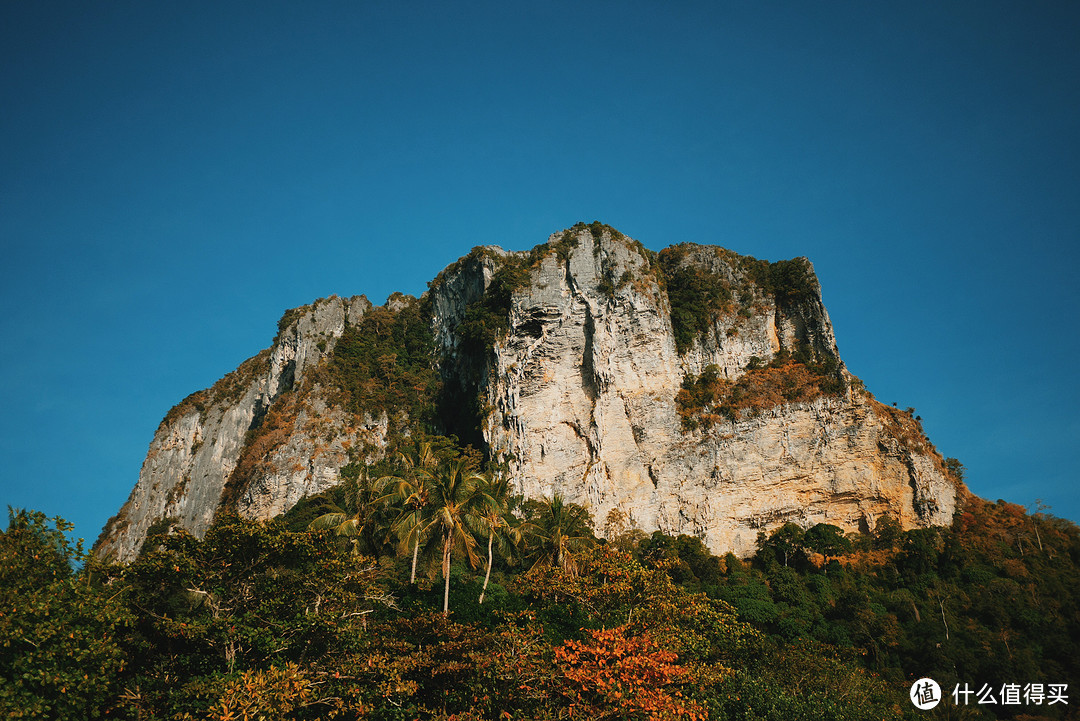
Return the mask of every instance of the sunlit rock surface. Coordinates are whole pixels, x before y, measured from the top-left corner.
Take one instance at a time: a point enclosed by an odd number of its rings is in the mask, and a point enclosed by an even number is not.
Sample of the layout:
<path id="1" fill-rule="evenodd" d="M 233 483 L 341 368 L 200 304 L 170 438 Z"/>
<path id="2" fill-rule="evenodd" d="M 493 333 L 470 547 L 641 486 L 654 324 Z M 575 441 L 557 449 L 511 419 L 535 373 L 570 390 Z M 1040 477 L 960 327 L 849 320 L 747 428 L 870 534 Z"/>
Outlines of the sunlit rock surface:
<path id="1" fill-rule="evenodd" d="M 731 312 L 720 313 L 680 354 L 672 324 L 670 298 L 654 254 L 610 228 L 582 226 L 550 237 L 548 250 L 514 253 L 491 247 L 480 249 L 442 272 L 428 295 L 438 364 L 445 379 L 482 398 L 479 434 L 493 458 L 507 462 L 518 490 L 530 497 L 561 495 L 590 509 L 599 527 L 612 510 L 620 510 L 637 529 L 699 536 L 716 553 L 751 554 L 758 534 L 792 520 L 804 526 L 826 521 L 850 531 L 870 529 L 887 513 L 907 528 L 950 523 L 963 491 L 915 420 L 874 400 L 840 363 L 834 333 L 808 260 L 809 291 L 792 300 L 761 286 L 738 255 L 714 246 L 681 246 L 680 263 L 699 268 L 736 290 Z M 345 410 L 333 392 L 302 380 L 329 357 L 347 326 L 357 324 L 373 306 L 361 295 L 350 299 L 332 297 L 286 314 L 274 344 L 208 390 L 185 399 L 160 424 L 129 500 L 105 529 L 95 551 L 101 556 L 130 561 L 153 525 L 171 522 L 202 536 L 222 504 L 248 518 L 269 518 L 338 482 L 338 472 L 362 446 L 367 457 L 385 450 L 390 423 L 377 408 L 361 414 Z M 755 365 L 767 364 L 782 350 L 802 347 L 817 357 L 834 357 L 846 389 L 805 402 L 784 403 L 693 428 L 684 423 L 675 397 L 685 381 L 710 368 L 733 383 Z M 511 293 L 507 331 L 479 358 L 463 349 L 456 329 L 491 284 L 497 270 L 510 261 L 527 268 L 527 280 Z M 398 296 L 386 306 L 409 302 Z"/>

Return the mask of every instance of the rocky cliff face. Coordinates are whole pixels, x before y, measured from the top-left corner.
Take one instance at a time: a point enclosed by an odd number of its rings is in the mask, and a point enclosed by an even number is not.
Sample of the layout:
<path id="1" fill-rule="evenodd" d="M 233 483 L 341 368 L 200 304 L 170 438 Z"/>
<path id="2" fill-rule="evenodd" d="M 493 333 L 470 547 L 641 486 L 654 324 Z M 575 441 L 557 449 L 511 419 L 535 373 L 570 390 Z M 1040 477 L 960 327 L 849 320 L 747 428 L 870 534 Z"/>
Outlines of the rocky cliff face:
<path id="1" fill-rule="evenodd" d="M 346 426 L 343 409 L 327 404 L 319 387 L 300 403 L 291 390 L 303 383 L 307 375 L 328 357 L 347 326 L 357 324 L 372 305 L 363 296 L 345 299 L 335 297 L 285 313 L 273 346 L 250 359 L 209 389 L 192 394 L 171 410 L 157 430 L 135 486 L 127 502 L 105 528 L 94 550 L 99 556 L 124 561 L 132 559 L 154 524 L 175 523 L 201 537 L 226 499 L 226 486 L 239 470 L 249 472 L 255 479 L 235 493 L 232 506 L 248 517 L 267 517 L 282 512 L 307 494 L 319 492 L 336 483 L 338 470 L 346 463 L 348 445 L 369 436 L 378 443 L 386 436 L 385 417 L 359 427 Z M 267 433 L 257 433 L 275 423 L 281 424 Z M 280 421 L 293 410 L 296 418 Z"/>
<path id="2" fill-rule="evenodd" d="M 872 528 L 880 516 L 891 513 L 905 528 L 950 523 L 957 501 L 957 486 L 914 420 L 873 400 L 840 364 L 833 331 L 809 262 L 797 261 L 805 273 L 790 289 L 770 288 L 766 277 L 724 249 L 696 246 L 679 249 L 670 273 L 657 272 L 655 259 L 633 242 L 606 228 L 575 232 L 564 257 L 550 252 L 530 267 L 529 281 L 513 294 L 508 332 L 494 344 L 492 366 L 482 391 L 486 398 L 485 436 L 495 457 L 506 460 L 526 497 L 560 495 L 589 508 L 599 523 L 616 508 L 641 529 L 700 536 L 714 552 L 752 553 L 759 530 L 770 531 L 790 520 L 806 526 L 825 521 L 849 530 Z M 760 409 L 749 406 L 708 425 L 687 423 L 676 396 L 686 380 L 712 370 L 729 384 L 746 375 L 748 366 L 766 366 L 781 354 L 801 351 L 808 359 L 835 359 L 834 393 Z M 679 268 L 700 269 L 705 280 L 729 288 L 727 310 L 709 316 L 707 328 L 680 355 L 665 280 L 679 277 Z M 436 287 L 436 309 L 458 307 L 469 297 L 456 292 L 492 275 L 488 266 L 462 267 L 457 283 Z M 436 315 L 436 326 L 453 326 L 451 311 Z"/>
<path id="3" fill-rule="evenodd" d="M 512 253 L 493 247 L 478 248 L 439 274 L 423 302 L 401 297 L 375 311 L 364 298 L 327 300 L 286 314 L 276 343 L 209 390 L 186 399 L 161 423 L 132 496 L 98 541 L 98 552 L 129 560 L 152 525 L 168 518 L 200 535 L 222 504 L 248 517 L 268 518 L 336 482 L 338 470 L 362 448 L 364 458 L 378 455 L 418 406 L 347 403 L 334 387 L 343 386 L 337 340 L 361 327 L 367 313 L 399 314 L 419 306 L 428 322 L 443 386 L 440 429 L 484 445 L 493 458 L 507 463 L 520 491 L 530 498 L 555 494 L 590 508 L 599 525 L 615 509 L 639 528 L 700 536 L 714 552 L 752 553 L 757 534 L 792 520 L 804 525 L 827 521 L 848 530 L 868 529 L 887 513 L 907 528 L 949 523 L 962 490 L 911 415 L 878 404 L 843 366 L 813 268 L 805 258 L 770 264 L 710 246 L 680 245 L 655 254 L 608 227 L 593 223 L 556 234 L 532 251 Z"/>

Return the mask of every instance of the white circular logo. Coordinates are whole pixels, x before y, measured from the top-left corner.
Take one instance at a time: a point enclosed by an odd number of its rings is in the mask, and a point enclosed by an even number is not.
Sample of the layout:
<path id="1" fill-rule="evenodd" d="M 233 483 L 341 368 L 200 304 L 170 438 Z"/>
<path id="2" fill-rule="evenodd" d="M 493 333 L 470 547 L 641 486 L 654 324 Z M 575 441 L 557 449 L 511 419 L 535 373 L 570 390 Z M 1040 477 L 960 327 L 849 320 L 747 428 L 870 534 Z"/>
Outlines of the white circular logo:
<path id="1" fill-rule="evenodd" d="M 921 678 L 912 684 L 909 695 L 914 706 L 921 710 L 927 710 L 932 709 L 938 705 L 942 699 L 940 686 L 937 682 L 929 678 Z"/>

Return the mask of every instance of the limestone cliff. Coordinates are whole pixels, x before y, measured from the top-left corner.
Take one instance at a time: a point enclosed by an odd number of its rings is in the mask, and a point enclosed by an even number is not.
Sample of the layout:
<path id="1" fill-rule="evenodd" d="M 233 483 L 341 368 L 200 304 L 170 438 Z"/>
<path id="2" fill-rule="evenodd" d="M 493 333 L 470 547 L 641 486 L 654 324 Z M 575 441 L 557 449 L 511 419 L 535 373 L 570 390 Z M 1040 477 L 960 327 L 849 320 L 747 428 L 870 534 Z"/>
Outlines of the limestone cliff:
<path id="1" fill-rule="evenodd" d="M 812 266 L 805 258 L 770 264 L 712 246 L 678 245 L 656 254 L 608 227 L 595 223 L 552 235 L 548 242 L 524 253 L 480 247 L 440 273 L 421 302 L 401 295 L 376 310 L 363 298 L 334 298 L 285 314 L 276 343 L 210 389 L 184 400 L 161 424 L 129 502 L 104 531 L 97 552 L 130 560 L 151 526 L 166 519 L 201 535 L 222 505 L 249 517 L 268 518 L 336 482 L 339 469 L 352 458 L 374 458 L 424 413 L 439 431 L 455 433 L 508 464 L 519 491 L 532 498 L 557 493 L 590 509 L 599 523 L 616 508 L 640 529 L 697 535 L 715 552 L 752 553 L 757 534 L 792 520 L 804 525 L 825 521 L 852 530 L 871 528 L 882 515 L 891 514 L 906 528 L 949 523 L 962 491 L 913 417 L 877 403 L 843 365 Z M 364 350 L 381 322 L 402 330 L 406 313 L 425 320 L 428 334 L 387 352 Z M 371 388 L 376 379 L 390 373 L 408 373 L 409 383 L 386 385 L 430 389 L 408 399 Z M 356 363 L 371 356 L 390 369 L 364 371 Z M 350 386 L 352 372 L 366 373 L 364 383 Z"/>
<path id="2" fill-rule="evenodd" d="M 303 496 L 321 491 L 337 482 L 337 472 L 346 461 L 348 446 L 370 436 L 377 441 L 385 437 L 386 418 L 358 427 L 344 425 L 344 411 L 325 402 L 318 388 L 300 405 L 291 390 L 304 382 L 306 376 L 329 356 L 347 326 L 356 324 L 372 306 L 362 295 L 348 299 L 334 297 L 285 313 L 273 346 L 250 359 L 209 389 L 192 394 L 172 409 L 159 426 L 130 497 L 104 530 L 94 550 L 100 556 L 125 561 L 133 558 L 153 524 L 175 523 L 200 536 L 206 531 L 222 503 L 228 482 L 240 471 L 255 477 L 234 502 L 234 507 L 249 516 L 265 517 L 284 511 Z M 282 421 L 293 409 L 295 417 Z"/>
<path id="3" fill-rule="evenodd" d="M 508 332 L 495 341 L 490 368 L 479 388 L 485 397 L 484 435 L 494 456 L 507 461 L 525 496 L 548 496 L 556 492 L 589 508 L 598 522 L 618 508 L 639 528 L 700 536 L 714 552 L 752 553 L 758 530 L 769 531 L 789 520 L 805 525 L 826 521 L 849 530 L 870 527 L 886 512 L 908 527 L 948 524 L 957 505 L 958 487 L 914 420 L 876 402 L 843 367 L 813 269 L 804 258 L 779 267 L 799 276 L 782 288 L 770 280 L 760 263 L 715 247 L 685 246 L 673 249 L 670 273 L 658 272 L 663 262 L 611 229 L 593 226 L 550 238 L 549 247 L 563 243 L 563 253 L 550 252 L 530 262 L 529 280 L 512 294 Z M 839 376 L 832 393 L 760 409 L 751 404 L 707 425 L 688 423 L 677 401 L 679 389 L 710 366 L 729 384 L 748 374 L 748 366 L 766 366 L 781 354 L 800 353 Z M 702 279 L 726 289 L 702 332 L 680 354 L 672 322 L 671 289 L 665 285 L 685 268 L 696 269 Z M 491 282 L 497 255 L 486 263 L 465 264 L 435 289 L 436 327 L 451 327 L 470 296 L 459 290 Z"/>

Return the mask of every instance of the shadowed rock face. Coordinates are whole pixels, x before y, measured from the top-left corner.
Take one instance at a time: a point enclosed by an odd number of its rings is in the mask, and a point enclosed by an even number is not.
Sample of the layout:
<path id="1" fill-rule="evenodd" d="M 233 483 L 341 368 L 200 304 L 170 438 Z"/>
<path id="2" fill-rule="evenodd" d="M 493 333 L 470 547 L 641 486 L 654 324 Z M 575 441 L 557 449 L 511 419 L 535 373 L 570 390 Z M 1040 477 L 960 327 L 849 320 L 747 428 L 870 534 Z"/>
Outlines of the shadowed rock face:
<path id="1" fill-rule="evenodd" d="M 519 491 L 532 498 L 556 493 L 591 510 L 599 525 L 617 508 L 639 529 L 700 536 L 714 552 L 752 553 L 757 535 L 792 520 L 806 526 L 825 521 L 849 530 L 872 527 L 883 514 L 893 515 L 906 528 L 949 523 L 963 490 L 911 417 L 876 402 L 844 368 L 813 268 L 804 258 L 771 265 L 715 247 L 684 244 L 655 255 L 607 226 L 592 224 L 552 235 L 547 244 L 519 254 L 481 247 L 440 273 L 425 299 L 444 383 L 480 409 L 471 429 L 445 415 L 446 431 L 481 439 L 493 457 L 508 464 Z M 168 517 L 200 536 L 223 503 L 246 517 L 269 518 L 337 482 L 337 472 L 361 446 L 369 457 L 385 448 L 393 420 L 376 408 L 348 409 L 323 385 L 304 380 L 333 355 L 336 340 L 372 308 L 361 298 L 333 298 L 287 313 L 275 344 L 209 390 L 185 400 L 161 423 L 131 498 L 99 539 L 97 553 L 127 560 L 135 555 L 150 525 Z M 723 414 L 710 405 L 694 409 L 678 399 L 680 389 L 706 375 L 727 392 Z M 789 375 L 754 368 L 793 368 L 796 360 L 829 376 L 819 392 L 799 393 Z M 461 329 L 480 309 L 499 322 L 490 345 L 478 348 Z M 777 402 L 760 389 L 769 378 L 779 378 Z M 386 306 L 392 312 L 415 299 L 397 297 Z"/>

